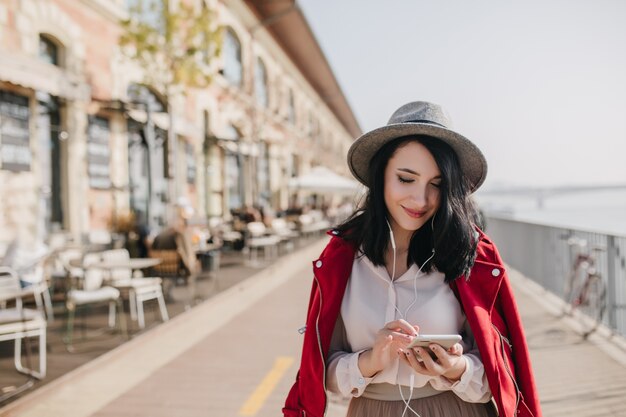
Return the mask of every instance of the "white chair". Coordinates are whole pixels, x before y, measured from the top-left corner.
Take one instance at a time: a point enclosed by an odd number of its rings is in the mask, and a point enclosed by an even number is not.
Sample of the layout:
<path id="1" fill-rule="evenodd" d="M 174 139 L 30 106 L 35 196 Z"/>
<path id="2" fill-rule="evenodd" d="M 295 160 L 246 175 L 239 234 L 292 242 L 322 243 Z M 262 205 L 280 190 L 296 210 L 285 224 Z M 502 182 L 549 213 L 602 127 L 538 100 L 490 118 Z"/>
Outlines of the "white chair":
<path id="1" fill-rule="evenodd" d="M 264 259 L 266 262 L 277 257 L 277 249 L 280 242 L 281 238 L 273 234 L 268 234 L 264 223 L 260 222 L 251 222 L 246 225 L 247 238 L 246 236 L 245 245 L 250 254 L 249 263 L 253 266 L 258 266 L 257 255 L 258 250 L 263 249 L 264 253 Z"/>
<path id="2" fill-rule="evenodd" d="M 65 340 L 68 350 L 73 351 L 73 341 L 74 319 L 77 308 L 89 305 L 107 303 L 109 307 L 108 324 L 110 328 L 115 327 L 117 309 L 119 306 L 120 321 L 120 325 L 123 335 L 126 336 L 126 324 L 121 304 L 120 293 L 118 289 L 108 286 L 102 286 L 104 279 L 104 271 L 89 266 L 100 262 L 100 255 L 96 253 L 85 254 L 82 259 L 82 263 L 84 267 L 83 273 L 76 280 L 76 275 L 70 277 L 70 279 L 82 285 L 73 285 L 71 289 L 67 292 L 66 301 L 66 306 L 68 311 L 67 330 L 67 335 Z M 74 274 L 76 268 L 72 268 L 68 271 L 68 275 Z"/>
<path id="3" fill-rule="evenodd" d="M 41 308 L 41 304 L 37 296 L 36 299 L 38 310 L 27 309 L 23 308 L 22 299 L 23 295 L 32 295 L 32 291 L 21 288 L 19 277 L 15 271 L 8 267 L 0 267 L 0 342 L 14 340 L 14 361 L 17 371 L 31 376 L 37 379 L 43 379 L 46 375 L 46 320 Z M 22 339 L 29 337 L 39 337 L 39 370 L 34 370 L 24 367 L 21 360 L 22 354 Z M 6 308 L 7 303 L 14 303 L 14 307 Z"/>
<path id="4" fill-rule="evenodd" d="M 293 241 L 297 239 L 300 236 L 298 232 L 294 230 L 295 228 L 295 224 L 287 222 L 287 220 L 283 218 L 273 218 L 271 224 L 271 228 L 272 232 L 278 236 L 281 240 L 281 242 L 286 243 L 287 247 L 289 250 L 293 248 Z"/>
<path id="5" fill-rule="evenodd" d="M 22 274 L 22 281 L 28 283 L 26 289 L 31 289 L 36 299 L 43 296 L 43 304 L 45 308 L 46 315 L 48 322 L 52 323 L 54 319 L 54 315 L 50 292 L 49 286 L 45 274 L 45 265 L 46 260 L 45 259 L 38 262 L 33 269 Z"/>
<path id="6" fill-rule="evenodd" d="M 12 255 L 10 266 L 18 275 L 22 286 L 30 289 L 35 297 L 41 299 L 42 295 L 48 321 L 52 323 L 54 316 L 48 282 L 45 273 L 45 266 L 49 258 L 50 252 L 47 246 L 41 242 L 26 245 L 21 242 L 16 242 Z"/>
<path id="7" fill-rule="evenodd" d="M 107 230 L 90 230 L 87 235 L 87 239 L 89 244 L 96 245 L 109 246 L 112 242 L 112 238 L 111 233 Z"/>
<path id="8" fill-rule="evenodd" d="M 315 235 L 326 230 L 330 228 L 331 226 L 330 222 L 324 218 L 322 212 L 317 210 L 313 210 L 305 214 L 299 215 L 298 221 L 300 224 L 300 230 L 302 234 L 306 236 Z"/>
<path id="9" fill-rule="evenodd" d="M 145 328 L 144 302 L 155 299 L 158 303 L 161 317 L 164 322 L 169 320 L 169 316 L 167 310 L 163 294 L 162 285 L 162 279 L 157 277 L 133 277 L 132 271 L 127 268 L 117 268 L 110 271 L 110 276 L 111 284 L 117 288 L 127 289 L 129 294 L 129 300 L 131 319 L 137 321 L 138 325 L 141 329 Z M 102 252 L 102 257 L 103 261 L 118 262 L 122 263 L 130 259 L 129 252 L 125 249 L 115 249 Z"/>
<path id="10" fill-rule="evenodd" d="M 82 250 L 73 248 L 74 249 L 67 249 L 60 251 L 57 255 L 57 265 L 55 266 L 56 270 L 71 278 L 82 278 L 84 275 L 84 271 L 82 268 L 69 265 L 71 260 L 78 260 L 82 259 L 83 255 Z"/>

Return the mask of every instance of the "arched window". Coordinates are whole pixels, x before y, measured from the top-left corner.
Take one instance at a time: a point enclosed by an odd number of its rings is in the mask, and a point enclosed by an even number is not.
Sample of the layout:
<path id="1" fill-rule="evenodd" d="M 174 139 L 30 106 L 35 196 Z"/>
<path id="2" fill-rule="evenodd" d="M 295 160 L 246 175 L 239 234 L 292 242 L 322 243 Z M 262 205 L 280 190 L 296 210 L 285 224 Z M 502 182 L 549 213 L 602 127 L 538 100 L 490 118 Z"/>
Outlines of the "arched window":
<path id="1" fill-rule="evenodd" d="M 57 66 L 61 66 L 60 47 L 58 43 L 49 36 L 45 34 L 39 34 L 39 58 L 44 61 L 53 65 Z"/>
<path id="2" fill-rule="evenodd" d="M 268 87 L 266 66 L 260 58 L 257 58 L 255 66 L 255 92 L 258 103 L 264 107 L 268 107 Z"/>
<path id="3" fill-rule="evenodd" d="M 145 106 L 149 104 L 151 112 L 167 112 L 167 105 L 164 100 L 159 97 L 155 91 L 145 85 L 132 83 L 128 86 L 127 91 L 128 98 L 131 102 L 142 106 L 142 110 L 145 110 Z"/>
<path id="4" fill-rule="evenodd" d="M 241 44 L 236 34 L 232 29 L 228 28 L 225 33 L 223 51 L 224 66 L 223 73 L 224 77 L 232 84 L 236 86 L 241 86 L 243 77 L 242 54 Z"/>

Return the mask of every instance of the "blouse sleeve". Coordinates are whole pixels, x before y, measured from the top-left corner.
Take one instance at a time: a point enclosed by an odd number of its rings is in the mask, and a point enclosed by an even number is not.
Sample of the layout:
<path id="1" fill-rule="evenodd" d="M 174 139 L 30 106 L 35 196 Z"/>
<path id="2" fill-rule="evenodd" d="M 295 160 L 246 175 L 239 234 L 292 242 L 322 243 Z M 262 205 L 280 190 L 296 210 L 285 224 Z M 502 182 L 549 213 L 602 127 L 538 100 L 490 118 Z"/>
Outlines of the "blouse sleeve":
<path id="1" fill-rule="evenodd" d="M 330 344 L 327 370 L 326 387 L 330 392 L 342 395 L 346 397 L 352 396 L 357 397 L 361 395 L 366 387 L 373 379 L 364 377 L 361 372 L 358 366 L 358 360 L 359 356 L 364 350 L 356 352 L 352 352 L 348 342 L 342 317 L 339 314 L 332 336 Z"/>
<path id="2" fill-rule="evenodd" d="M 467 402 L 478 403 L 485 403 L 490 400 L 491 394 L 482 361 L 471 329 L 466 319 L 462 330 L 464 354 L 463 357 L 466 362 L 466 370 L 458 381 L 452 382 L 443 377 L 439 377 L 431 381 L 432 386 L 436 389 L 441 390 L 452 390 L 458 397 Z"/>

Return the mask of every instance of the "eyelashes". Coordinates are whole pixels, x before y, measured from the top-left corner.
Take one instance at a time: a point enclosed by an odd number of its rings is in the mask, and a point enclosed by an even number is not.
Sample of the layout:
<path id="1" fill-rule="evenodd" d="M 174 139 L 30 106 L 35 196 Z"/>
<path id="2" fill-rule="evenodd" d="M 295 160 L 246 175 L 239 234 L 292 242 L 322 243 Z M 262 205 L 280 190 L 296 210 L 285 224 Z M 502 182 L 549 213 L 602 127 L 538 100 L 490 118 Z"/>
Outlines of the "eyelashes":
<path id="1" fill-rule="evenodd" d="M 401 176 L 397 176 L 398 179 L 400 183 L 406 184 L 407 183 L 412 183 L 416 180 L 410 178 L 406 178 Z M 441 187 L 441 183 L 430 183 L 430 185 L 438 189 Z"/>

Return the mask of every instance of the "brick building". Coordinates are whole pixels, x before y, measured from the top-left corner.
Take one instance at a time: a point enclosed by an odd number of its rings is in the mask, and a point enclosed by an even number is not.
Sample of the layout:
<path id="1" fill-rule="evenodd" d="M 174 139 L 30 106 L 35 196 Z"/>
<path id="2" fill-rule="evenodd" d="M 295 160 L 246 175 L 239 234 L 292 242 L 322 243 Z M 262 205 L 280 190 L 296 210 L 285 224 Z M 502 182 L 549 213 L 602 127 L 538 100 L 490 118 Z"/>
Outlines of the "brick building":
<path id="1" fill-rule="evenodd" d="M 170 97 L 169 107 L 160 91 L 144 83 L 143 71 L 123 56 L 118 45 L 120 21 L 127 15 L 126 0 L 4 0 L 0 2 L 0 201 L 0 240 L 43 238 L 52 230 L 67 230 L 77 237 L 89 230 L 109 228 L 115 216 L 133 210 L 145 213 L 154 228 L 164 225 L 173 203 L 184 202 L 193 206 L 199 216 L 229 217 L 230 211 L 251 204 L 268 205 L 277 210 L 286 209 L 294 193 L 286 187 L 289 177 L 307 172 L 312 166 L 325 165 L 348 176 L 344 155 L 352 140 L 361 130 L 308 24 L 295 3 L 239 0 L 196 0 L 214 9 L 220 25 L 224 27 L 223 45 L 216 76 L 208 88 L 182 91 Z M 172 120 L 174 133 L 167 134 Z"/>

